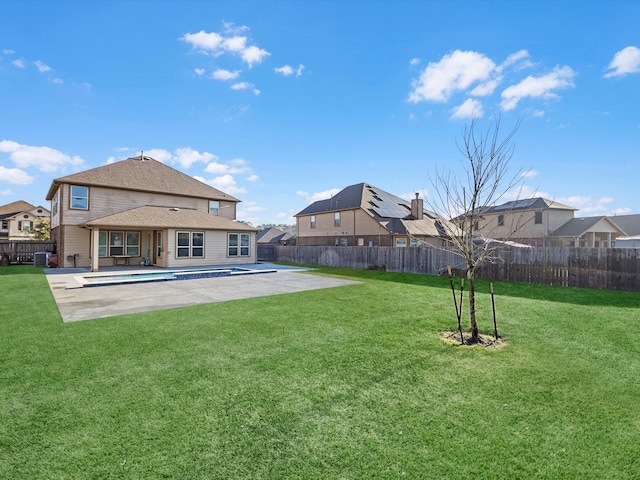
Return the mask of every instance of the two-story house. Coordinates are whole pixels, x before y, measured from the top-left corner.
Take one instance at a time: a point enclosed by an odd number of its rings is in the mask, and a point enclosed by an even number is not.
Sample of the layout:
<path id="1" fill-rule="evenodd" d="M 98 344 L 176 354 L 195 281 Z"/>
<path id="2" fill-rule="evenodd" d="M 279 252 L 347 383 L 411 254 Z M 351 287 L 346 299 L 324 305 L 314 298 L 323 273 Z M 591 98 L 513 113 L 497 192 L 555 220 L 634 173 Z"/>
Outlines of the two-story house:
<path id="1" fill-rule="evenodd" d="M 480 212 L 480 217 L 474 226 L 474 234 L 479 237 L 490 238 L 498 240 L 509 240 L 533 246 L 547 246 L 546 241 L 553 232 L 566 223 L 574 218 L 575 208 L 550 200 L 540 197 L 511 201 L 500 205 L 483 207 Z"/>
<path id="2" fill-rule="evenodd" d="M 27 202 L 21 200 L 0 206 L 0 239 L 13 240 L 30 240 L 33 235 L 33 231 L 35 226 L 44 219 L 50 217 L 50 211 L 42 206 L 35 206 Z"/>
<path id="3" fill-rule="evenodd" d="M 417 196 L 409 202 L 366 183 L 360 183 L 346 187 L 329 199 L 316 201 L 295 215 L 297 230 L 297 245 L 354 246 L 395 246 L 400 247 L 424 245 L 442 246 L 446 244 L 448 238 L 442 224 L 447 221 L 424 209 L 423 200 Z"/>
<path id="4" fill-rule="evenodd" d="M 57 242 L 59 267 L 88 267 L 97 272 L 99 267 L 120 264 L 141 264 L 168 267 L 179 267 L 250 263 L 256 263 L 256 229 L 234 220 L 239 200 L 156 160 L 142 155 L 52 180 L 46 199 L 51 202 L 51 238 Z"/>

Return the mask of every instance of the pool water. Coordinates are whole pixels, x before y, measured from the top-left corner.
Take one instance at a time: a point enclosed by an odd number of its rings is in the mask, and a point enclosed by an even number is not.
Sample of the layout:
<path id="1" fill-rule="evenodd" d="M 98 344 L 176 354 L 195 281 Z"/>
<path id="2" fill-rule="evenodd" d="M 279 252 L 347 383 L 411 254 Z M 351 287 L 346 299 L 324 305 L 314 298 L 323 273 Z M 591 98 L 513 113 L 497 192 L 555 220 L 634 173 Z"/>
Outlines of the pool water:
<path id="1" fill-rule="evenodd" d="M 98 273 L 75 277 L 81 287 L 91 287 L 117 285 L 151 282 L 196 279 L 241 275 L 264 273 L 273 273 L 277 270 L 257 270 L 251 269 L 230 267 L 232 268 L 211 269 L 159 271 L 147 272 L 116 273 L 112 274 L 107 273 L 103 274 Z"/>

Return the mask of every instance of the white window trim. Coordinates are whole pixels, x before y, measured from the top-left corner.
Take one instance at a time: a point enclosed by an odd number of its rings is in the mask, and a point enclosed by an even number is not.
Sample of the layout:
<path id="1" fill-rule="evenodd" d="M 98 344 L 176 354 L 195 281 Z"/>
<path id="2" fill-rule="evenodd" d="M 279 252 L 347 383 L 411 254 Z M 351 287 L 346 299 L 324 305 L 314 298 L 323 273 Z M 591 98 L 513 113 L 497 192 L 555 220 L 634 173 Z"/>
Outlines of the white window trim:
<path id="1" fill-rule="evenodd" d="M 69 192 L 69 208 L 75 210 L 89 210 L 89 187 L 80 185 L 70 185 Z M 73 198 L 84 199 L 86 203 L 86 207 L 73 207 Z M 73 191 L 74 187 L 86 189 L 86 196 L 73 195 Z"/>

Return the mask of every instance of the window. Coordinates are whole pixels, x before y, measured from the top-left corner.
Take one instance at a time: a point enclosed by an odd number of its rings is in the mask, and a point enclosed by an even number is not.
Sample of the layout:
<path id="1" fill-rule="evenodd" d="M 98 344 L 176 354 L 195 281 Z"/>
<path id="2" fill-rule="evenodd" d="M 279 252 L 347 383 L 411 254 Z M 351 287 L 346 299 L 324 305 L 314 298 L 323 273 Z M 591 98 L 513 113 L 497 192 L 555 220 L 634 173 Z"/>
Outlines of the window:
<path id="1" fill-rule="evenodd" d="M 340 238 L 340 246 L 348 246 L 348 242 L 347 238 L 342 237 L 344 238 Z"/>
<path id="2" fill-rule="evenodd" d="M 335 212 L 334 215 L 334 227 L 339 227 L 340 225 L 340 212 Z"/>
<path id="3" fill-rule="evenodd" d="M 79 209 L 88 210 L 88 206 L 89 194 L 88 187 L 72 185 L 71 188 L 70 209 Z"/>
<path id="4" fill-rule="evenodd" d="M 8 230 L 8 220 L 2 220 L 2 224 L 1 228 L 4 230 Z"/>
<path id="5" fill-rule="evenodd" d="M 136 231 L 103 231 L 101 230 L 98 235 L 98 253 L 99 257 L 125 255 L 133 257 L 140 256 L 140 232 Z"/>
<path id="6" fill-rule="evenodd" d="M 398 247 L 406 247 L 407 245 L 407 239 L 405 238 L 396 238 L 395 243 L 397 248 Z"/>
<path id="7" fill-rule="evenodd" d="M 504 226 L 504 215 L 498 215 L 498 226 Z"/>
<path id="8" fill-rule="evenodd" d="M 108 234 L 110 239 L 109 246 L 110 256 L 119 255 L 124 255 L 124 232 L 113 231 Z"/>
<path id="9" fill-rule="evenodd" d="M 156 257 L 158 258 L 162 258 L 162 246 L 163 242 L 162 231 L 157 231 L 156 234 Z"/>
<path id="10" fill-rule="evenodd" d="M 32 222 L 29 220 L 21 220 L 19 223 L 19 230 L 27 232 L 31 230 L 32 228 Z"/>
<path id="11" fill-rule="evenodd" d="M 478 231 L 480 228 L 479 220 L 478 222 L 477 220 L 474 224 L 474 231 Z"/>
<path id="12" fill-rule="evenodd" d="M 126 255 L 135 257 L 140 256 L 140 232 L 126 232 Z"/>
<path id="13" fill-rule="evenodd" d="M 317 216 L 313 215 L 310 218 L 310 227 L 311 229 L 315 229 L 316 227 L 316 217 Z"/>
<path id="14" fill-rule="evenodd" d="M 108 232 L 106 231 L 99 231 L 99 238 L 98 253 L 99 257 L 106 257 L 107 255 L 107 242 Z"/>
<path id="15" fill-rule="evenodd" d="M 177 232 L 176 251 L 176 257 L 180 258 L 199 257 L 204 257 L 204 232 Z"/>
<path id="16" fill-rule="evenodd" d="M 209 203 L 209 213 L 213 215 L 219 215 L 220 205 L 219 201 L 210 200 Z"/>
<path id="17" fill-rule="evenodd" d="M 542 212 L 535 212 L 535 218 L 534 223 L 537 224 L 542 224 Z"/>
<path id="18" fill-rule="evenodd" d="M 228 236 L 228 256 L 232 257 L 243 256 L 250 256 L 250 234 L 246 234 L 230 233 Z"/>
<path id="19" fill-rule="evenodd" d="M 191 237 L 191 257 L 204 257 L 204 232 L 192 232 Z"/>

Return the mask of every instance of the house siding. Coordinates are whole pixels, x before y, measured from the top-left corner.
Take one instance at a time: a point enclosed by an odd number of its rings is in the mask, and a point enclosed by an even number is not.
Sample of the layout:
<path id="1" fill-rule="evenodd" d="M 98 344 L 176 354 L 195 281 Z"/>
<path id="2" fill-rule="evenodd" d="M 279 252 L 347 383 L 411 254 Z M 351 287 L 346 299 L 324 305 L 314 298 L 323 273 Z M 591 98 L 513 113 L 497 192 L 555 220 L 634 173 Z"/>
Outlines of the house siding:
<path id="1" fill-rule="evenodd" d="M 358 245 L 360 240 L 365 245 L 369 245 L 370 241 L 374 245 L 391 245 L 392 240 L 389 232 L 367 213 L 360 209 L 340 211 L 341 215 L 339 228 L 334 225 L 334 211 L 316 214 L 316 229 L 311 229 L 310 224 L 311 215 L 300 216 L 297 220 L 297 237 L 296 241 L 298 245 L 317 245 L 330 246 L 340 244 L 340 240 L 346 238 L 348 246 Z"/>

